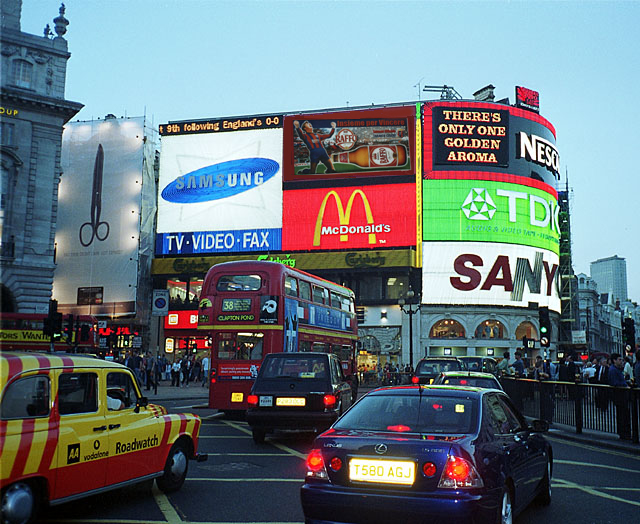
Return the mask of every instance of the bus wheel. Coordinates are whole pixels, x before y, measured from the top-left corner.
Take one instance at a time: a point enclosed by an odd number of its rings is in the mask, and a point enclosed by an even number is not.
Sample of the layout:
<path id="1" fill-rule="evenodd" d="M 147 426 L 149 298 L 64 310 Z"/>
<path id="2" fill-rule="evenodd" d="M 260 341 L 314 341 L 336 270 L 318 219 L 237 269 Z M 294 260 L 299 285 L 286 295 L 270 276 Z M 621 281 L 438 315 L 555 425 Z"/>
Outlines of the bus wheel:
<path id="1" fill-rule="evenodd" d="M 188 466 L 188 455 L 184 442 L 178 441 L 172 447 L 167 458 L 164 470 L 164 474 L 156 479 L 157 484 L 160 490 L 166 493 L 177 491 L 183 484 L 187 474 Z"/>
<path id="2" fill-rule="evenodd" d="M 39 495 L 33 485 L 27 482 L 17 482 L 5 489 L 2 494 L 1 511 L 3 523 L 27 523 L 34 522 L 39 506 Z"/>
<path id="3" fill-rule="evenodd" d="M 252 435 L 253 439 L 256 444 L 261 444 L 265 442 L 265 438 L 266 434 L 265 430 L 256 428 L 252 428 Z"/>

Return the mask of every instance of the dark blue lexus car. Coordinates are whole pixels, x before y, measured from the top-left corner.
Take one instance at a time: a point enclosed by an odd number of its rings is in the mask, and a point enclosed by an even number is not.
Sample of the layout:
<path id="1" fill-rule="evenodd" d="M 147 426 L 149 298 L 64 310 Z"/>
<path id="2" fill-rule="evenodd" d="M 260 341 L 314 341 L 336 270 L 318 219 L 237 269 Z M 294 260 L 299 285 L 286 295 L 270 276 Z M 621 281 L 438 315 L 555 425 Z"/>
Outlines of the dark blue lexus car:
<path id="1" fill-rule="evenodd" d="M 541 433 L 548 431 L 548 423 L 540 421 L 527 422 L 503 392 L 481 388 L 415 385 L 376 389 L 362 398 L 328 430 L 317 437 L 307 460 L 307 475 L 300 494 L 306 523 L 451 523 L 508 523 L 534 499 L 545 505 L 551 502 L 552 448 Z"/>

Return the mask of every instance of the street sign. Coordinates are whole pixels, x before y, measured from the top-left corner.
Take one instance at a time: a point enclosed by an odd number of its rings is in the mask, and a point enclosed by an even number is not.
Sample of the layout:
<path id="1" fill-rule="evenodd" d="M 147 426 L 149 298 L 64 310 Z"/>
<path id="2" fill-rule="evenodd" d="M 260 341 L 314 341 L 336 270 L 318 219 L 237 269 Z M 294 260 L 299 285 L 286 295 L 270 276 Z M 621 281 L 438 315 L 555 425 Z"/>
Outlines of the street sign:
<path id="1" fill-rule="evenodd" d="M 164 316 L 168 315 L 169 307 L 169 291 L 165 289 L 155 289 L 153 291 L 152 312 L 152 316 Z"/>

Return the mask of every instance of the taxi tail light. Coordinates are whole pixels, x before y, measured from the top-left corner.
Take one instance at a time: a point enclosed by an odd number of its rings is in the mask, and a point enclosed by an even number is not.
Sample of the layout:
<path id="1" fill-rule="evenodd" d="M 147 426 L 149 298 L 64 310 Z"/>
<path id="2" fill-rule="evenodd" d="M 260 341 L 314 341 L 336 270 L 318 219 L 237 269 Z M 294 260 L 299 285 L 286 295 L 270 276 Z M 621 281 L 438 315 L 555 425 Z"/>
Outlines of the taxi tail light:
<path id="1" fill-rule="evenodd" d="M 480 488 L 484 486 L 483 482 L 474 466 L 470 462 L 463 458 L 454 455 L 450 455 L 447 460 L 446 464 L 439 481 L 438 488 Z"/>
<path id="2" fill-rule="evenodd" d="M 331 394 L 326 394 L 328 395 L 324 395 L 323 401 L 325 408 L 334 408 L 337 402 L 336 396 Z"/>
<path id="3" fill-rule="evenodd" d="M 250 395 L 247 396 L 247 401 L 248 405 L 253 406 L 257 406 L 258 404 L 258 397 L 259 396 L 250 394 Z"/>
<path id="4" fill-rule="evenodd" d="M 328 475 L 325 466 L 324 460 L 320 449 L 312 449 L 307 458 L 306 463 L 307 470 L 306 477 L 308 479 L 312 478 L 318 480 L 328 480 Z"/>

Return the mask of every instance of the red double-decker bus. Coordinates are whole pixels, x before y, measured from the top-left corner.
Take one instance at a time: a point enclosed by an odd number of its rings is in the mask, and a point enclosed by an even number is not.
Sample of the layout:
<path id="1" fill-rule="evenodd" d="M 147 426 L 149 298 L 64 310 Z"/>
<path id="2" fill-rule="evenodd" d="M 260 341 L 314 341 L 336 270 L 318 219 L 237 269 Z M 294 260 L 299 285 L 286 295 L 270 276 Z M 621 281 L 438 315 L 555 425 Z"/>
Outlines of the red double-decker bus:
<path id="1" fill-rule="evenodd" d="M 223 263 L 213 266 L 206 275 L 200 298 L 198 321 L 198 330 L 207 330 L 211 341 L 211 350 L 209 407 L 226 411 L 247 410 L 246 399 L 265 355 L 278 352 L 317 351 L 334 353 L 341 359 L 344 375 L 352 377 L 353 389 L 357 387 L 355 380 L 357 325 L 353 291 L 340 285 L 278 263 L 262 261 L 240 261 Z"/>
<path id="2" fill-rule="evenodd" d="M 51 336 L 43 334 L 47 314 L 15 313 L 1 313 L 0 318 L 0 350 L 17 350 L 51 352 Z M 73 326 L 70 327 L 66 314 L 63 318 L 63 333 L 53 339 L 53 351 L 72 351 L 86 353 L 96 353 L 99 347 L 97 318 L 89 315 L 74 315 Z"/>

